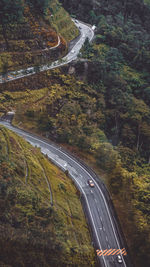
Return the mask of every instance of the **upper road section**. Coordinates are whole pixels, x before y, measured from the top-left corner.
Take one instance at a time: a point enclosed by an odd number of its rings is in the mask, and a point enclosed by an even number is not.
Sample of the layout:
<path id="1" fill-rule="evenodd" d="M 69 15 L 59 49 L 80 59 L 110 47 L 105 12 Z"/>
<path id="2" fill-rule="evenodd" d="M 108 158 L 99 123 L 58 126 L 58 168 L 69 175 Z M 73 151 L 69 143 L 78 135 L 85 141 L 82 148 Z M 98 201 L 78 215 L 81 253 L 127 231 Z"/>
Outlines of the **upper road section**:
<path id="1" fill-rule="evenodd" d="M 35 70 L 35 67 L 31 67 L 17 71 L 11 71 L 4 75 L 0 75 L 0 83 L 4 83 L 7 82 L 21 78 L 31 75 L 35 74 L 37 72 L 45 71 L 51 69 L 59 67 L 69 63 L 77 58 L 77 56 L 79 53 L 87 37 L 88 38 L 90 42 L 92 40 L 94 36 L 94 32 L 91 26 L 89 26 L 77 20 L 73 20 L 80 32 L 80 36 L 78 40 L 73 47 L 69 53 L 64 57 L 50 64 L 48 64 L 38 67 L 38 70 Z"/>

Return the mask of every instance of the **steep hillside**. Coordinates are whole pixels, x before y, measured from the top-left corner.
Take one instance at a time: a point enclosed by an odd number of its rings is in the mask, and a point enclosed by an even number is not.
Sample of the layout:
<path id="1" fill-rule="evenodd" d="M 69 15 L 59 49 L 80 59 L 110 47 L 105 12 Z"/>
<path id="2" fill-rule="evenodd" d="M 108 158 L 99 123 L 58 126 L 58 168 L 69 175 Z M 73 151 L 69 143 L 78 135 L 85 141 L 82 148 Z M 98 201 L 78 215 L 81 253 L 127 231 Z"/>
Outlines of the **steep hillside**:
<path id="1" fill-rule="evenodd" d="M 143 261 L 148 267 L 150 243 L 149 190 L 149 182 L 150 166 L 149 162 L 150 140 L 150 120 L 149 122 L 150 115 L 148 87 L 148 76 L 141 72 L 125 64 L 120 65 L 118 58 L 114 56 L 109 46 L 105 44 L 97 44 L 89 45 L 87 42 L 81 54 L 86 57 L 86 62 L 80 62 L 69 67 L 65 67 L 61 70 L 57 69 L 34 75 L 28 79 L 27 77 L 7 84 L 0 85 L 1 95 L 1 114 L 12 109 L 16 110 L 16 114 L 13 122 L 19 126 L 37 133 L 43 134 L 59 142 L 69 144 L 71 149 L 75 146 L 78 154 L 86 156 L 89 160 L 89 164 L 94 163 L 95 168 L 105 174 L 105 180 L 110 190 L 133 258 L 137 266 L 141 266 Z M 101 66 L 106 67 L 106 71 L 103 70 Z M 69 75 L 68 71 L 75 74 Z"/>
<path id="2" fill-rule="evenodd" d="M 68 42 L 74 38 L 78 35 L 78 30 L 73 23 L 70 18 L 66 11 L 62 8 L 60 3 L 56 0 L 43 1 L 42 4 L 39 0 L 34 1 L 30 0 L 22 1 L 7 1 L 3 0 L 0 4 L 0 72 L 5 72 L 9 69 L 17 69 L 31 65 L 37 65 L 49 62 L 61 56 L 66 52 Z"/>
<path id="3" fill-rule="evenodd" d="M 47 266 L 51 267 L 60 266 L 95 266 L 94 257 L 94 250 L 92 247 L 89 233 L 79 198 L 79 194 L 69 178 L 53 165 L 41 154 L 39 149 L 34 148 L 22 139 L 0 125 L 0 266 L 7 266 L 11 267 L 22 266 L 27 267 L 32 266 L 43 267 Z M 51 191 L 49 189 L 48 184 L 50 185 Z"/>
<path id="4" fill-rule="evenodd" d="M 95 40 L 91 45 L 87 40 L 81 52 L 81 61 L 60 69 L 56 69 L 0 85 L 0 114 L 2 115 L 9 110 L 15 110 L 16 114 L 13 123 L 17 125 L 46 136 L 69 147 L 80 155 L 84 156 L 95 168 L 102 173 L 109 188 L 127 240 L 132 257 L 136 267 L 149 266 L 150 258 L 150 210 L 149 206 L 150 200 L 149 190 L 150 186 L 150 82 L 149 74 L 150 58 L 150 8 L 141 0 L 116 1 L 112 0 L 80 0 L 61 0 L 65 8 L 72 14 L 77 16 L 81 19 L 97 26 Z M 52 6 L 54 15 L 50 17 L 51 27 L 57 22 L 57 30 L 60 31 L 63 24 L 62 35 L 66 26 L 59 16 L 57 5 Z M 30 5 L 29 10 L 34 12 Z"/>
<path id="5" fill-rule="evenodd" d="M 72 1 L 62 0 L 63 5 L 68 11 L 97 26 L 95 42 L 91 45 L 87 40 L 81 54 L 82 60 L 86 61 L 86 71 L 88 84 L 98 93 L 102 94 L 104 99 L 103 106 L 99 108 L 104 116 L 104 120 L 98 127 L 103 130 L 109 141 L 109 145 L 102 145 L 98 151 L 97 158 L 100 160 L 99 165 L 103 168 L 106 173 L 110 167 L 111 173 L 109 175 L 108 184 L 117 210 L 136 266 L 149 266 L 150 259 L 148 251 L 150 250 L 150 225 L 149 208 L 150 196 L 149 194 L 150 182 L 149 178 L 150 174 L 150 80 L 149 76 L 150 64 L 150 1 L 136 0 L 116 1 L 112 0 Z M 81 66 L 78 75 L 84 74 Z M 115 158 L 115 165 L 112 164 L 111 158 Z M 112 144 L 115 154 L 114 156 L 111 152 Z M 95 118 L 95 123 L 99 122 L 98 118 Z M 119 164 L 120 158 L 122 163 L 122 168 Z"/>

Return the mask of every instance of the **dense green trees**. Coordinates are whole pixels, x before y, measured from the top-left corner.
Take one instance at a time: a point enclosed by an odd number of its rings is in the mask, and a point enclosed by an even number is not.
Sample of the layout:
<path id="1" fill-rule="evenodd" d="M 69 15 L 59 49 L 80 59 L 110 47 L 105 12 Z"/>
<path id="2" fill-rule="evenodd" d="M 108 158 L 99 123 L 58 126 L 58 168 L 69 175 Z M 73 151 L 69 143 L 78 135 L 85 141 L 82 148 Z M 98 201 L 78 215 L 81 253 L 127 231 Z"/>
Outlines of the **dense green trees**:
<path id="1" fill-rule="evenodd" d="M 13 1 L 9 0 L 1 0 L 0 3 L 0 24 L 5 25 L 11 23 L 16 23 L 22 19 L 23 15 L 24 8 L 25 4 L 23 0 L 17 0 Z M 52 0 L 26 0 L 25 2 L 30 5 L 36 9 L 40 9 L 43 13 L 49 5 L 51 1 Z"/>
<path id="2" fill-rule="evenodd" d="M 144 264 L 148 267 L 149 257 L 146 253 L 150 247 L 149 226 L 149 207 L 148 209 L 149 198 L 148 189 L 150 184 L 149 177 L 150 171 L 149 167 L 150 161 L 150 107 L 149 86 L 150 82 L 149 78 L 150 54 L 149 46 L 150 44 L 150 33 L 149 28 L 150 8 L 144 5 L 143 1 L 117 1 L 110 0 L 106 1 L 93 1 L 93 8 L 94 4 L 98 7 L 84 15 L 97 25 L 96 39 L 93 45 L 86 42 L 81 56 L 87 59 L 89 63 L 88 82 L 96 89 L 103 84 L 104 91 L 105 107 L 103 111 L 105 117 L 105 121 L 104 125 L 105 133 L 110 142 L 115 146 L 115 150 L 105 144 L 101 144 L 97 152 L 97 156 L 99 164 L 105 170 L 112 171 L 109 175 L 109 186 L 116 202 L 119 200 L 118 209 L 120 216 L 122 216 L 122 223 L 127 229 L 126 235 L 130 245 L 131 251 L 137 266 L 142 266 L 144 257 Z M 124 215 L 122 215 L 121 205 L 124 205 L 125 209 Z M 129 240 L 130 232 L 134 237 L 134 241 Z M 123 218 L 125 215 L 128 219 L 125 223 Z M 147 234 L 147 239 L 144 245 L 143 241 Z M 82 18 L 82 12 L 78 11 Z M 131 226 L 134 221 L 134 227 Z M 113 162 L 110 158 L 115 159 Z"/>
<path id="3" fill-rule="evenodd" d="M 149 100 L 149 80 L 148 75 L 150 58 L 149 45 L 150 33 L 144 23 L 149 20 L 146 18 L 143 22 L 137 9 L 133 12 L 133 9 L 136 4 L 141 6 L 141 13 L 145 7 L 141 1 L 125 1 L 120 7 L 121 1 L 117 1 L 116 5 L 113 1 L 104 1 L 102 9 L 103 10 L 105 6 L 107 11 L 96 17 L 95 10 L 90 13 L 97 21 L 97 29 L 96 44 L 91 45 L 86 42 L 81 56 L 82 56 L 93 62 L 96 71 L 89 72 L 88 81 L 97 85 L 102 81 L 106 89 L 104 95 L 105 95 L 107 112 L 106 119 L 106 129 L 107 135 L 114 145 L 116 145 L 123 141 L 124 146 L 137 150 L 140 155 L 145 158 L 146 162 L 149 162 L 149 145 L 147 145 L 148 140 L 150 119 Z M 118 10 L 115 14 L 113 9 Z M 112 9 L 109 7 L 112 3 Z M 135 22 L 135 13 L 137 17 Z"/>
<path id="4" fill-rule="evenodd" d="M 87 81 L 97 93 L 101 92 L 104 98 L 105 104 L 102 111 L 104 118 L 103 124 L 96 125 L 104 131 L 110 143 L 104 142 L 99 144 L 95 150 L 98 163 L 101 168 L 108 171 L 110 189 L 114 198 L 125 231 L 136 266 L 148 266 L 149 258 L 147 251 L 150 250 L 150 238 L 149 231 L 150 220 L 148 204 L 149 202 L 149 194 L 148 192 L 150 183 L 149 179 L 150 171 L 149 167 L 150 161 L 150 83 L 149 75 L 150 57 L 150 5 L 144 5 L 150 1 L 136 0 L 120 0 L 116 1 L 112 0 L 86 1 L 76 1 L 76 7 L 73 1 L 62 0 L 65 7 L 73 14 L 77 14 L 82 19 L 97 25 L 96 38 L 94 43 L 90 44 L 86 41 L 80 57 L 87 59 L 88 65 Z M 133 237 L 131 241 L 130 234 Z"/>
<path id="5" fill-rule="evenodd" d="M 4 0 L 0 1 L 0 24 L 5 25 L 5 26 L 10 23 L 12 23 L 10 24 L 16 23 L 22 18 L 23 12 L 23 1 L 21 0 L 17 0 L 13 1 L 9 0 Z"/>
<path id="6" fill-rule="evenodd" d="M 91 23 L 97 23 L 98 21 L 99 16 L 103 14 L 105 16 L 109 15 L 113 15 L 114 16 L 118 14 L 122 14 L 124 22 L 130 18 L 134 19 L 135 21 L 140 20 L 144 26 L 148 28 L 149 22 L 149 13 L 150 7 L 145 5 L 143 0 L 125 0 L 127 1 L 122 0 L 118 0 L 117 2 L 114 0 L 100 0 L 96 1 L 86 0 L 75 0 L 77 1 L 71 0 L 60 0 L 63 4 L 66 9 L 72 14 L 76 14 L 81 19 L 87 20 L 87 22 L 91 21 Z"/>
<path id="7" fill-rule="evenodd" d="M 28 3 L 34 8 L 38 10 L 39 13 L 39 9 L 42 13 L 45 13 L 47 8 L 48 8 L 49 4 L 50 4 L 51 0 L 27 0 Z"/>
<path id="8" fill-rule="evenodd" d="M 0 26 L 2 27 L 2 31 L 6 44 L 8 50 L 9 46 L 7 39 L 6 32 L 6 28 L 11 24 L 15 24 L 23 19 L 23 1 L 21 0 L 17 0 L 13 1 L 9 0 L 4 0 L 0 1 Z"/>

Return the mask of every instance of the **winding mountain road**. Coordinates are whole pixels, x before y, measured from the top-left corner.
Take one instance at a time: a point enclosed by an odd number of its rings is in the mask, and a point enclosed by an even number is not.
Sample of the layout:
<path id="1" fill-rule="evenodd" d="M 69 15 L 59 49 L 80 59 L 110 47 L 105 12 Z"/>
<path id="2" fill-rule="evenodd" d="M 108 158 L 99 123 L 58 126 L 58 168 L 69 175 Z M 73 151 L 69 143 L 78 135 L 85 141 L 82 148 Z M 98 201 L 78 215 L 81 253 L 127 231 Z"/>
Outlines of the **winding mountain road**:
<path id="1" fill-rule="evenodd" d="M 0 83 L 4 83 L 12 81 L 18 79 L 28 76 L 32 75 L 38 72 L 44 71 L 65 65 L 76 59 L 84 43 L 86 38 L 88 38 L 90 42 L 92 40 L 94 36 L 94 32 L 91 27 L 87 25 L 82 22 L 76 21 L 78 20 L 73 20 L 75 24 L 78 28 L 80 32 L 80 36 L 76 43 L 75 43 L 73 47 L 66 56 L 61 59 L 57 60 L 54 62 L 50 64 L 42 65 L 44 66 L 39 66 L 37 71 L 36 72 L 35 67 L 31 67 L 17 71 L 11 71 L 4 75 L 0 75 Z M 56 47 L 53 48 L 57 48 L 60 43 L 60 38 L 58 38 L 58 43 Z"/>
<path id="2" fill-rule="evenodd" d="M 82 196 L 82 201 L 84 209 L 86 215 L 91 229 L 93 242 L 95 249 L 104 250 L 106 255 L 105 256 L 103 252 L 102 255 L 97 257 L 99 266 L 104 267 L 115 267 L 120 266 L 125 267 L 132 266 L 128 255 L 124 256 L 123 254 L 121 257 L 121 263 L 118 262 L 117 254 L 121 254 L 122 248 L 126 250 L 123 238 L 112 208 L 111 200 L 105 186 L 91 169 L 87 167 L 84 163 L 75 158 L 70 154 L 55 144 L 47 141 L 32 134 L 13 126 L 9 123 L 4 121 L 0 121 L 0 125 L 1 124 L 24 138 L 26 140 L 34 146 L 40 147 L 42 153 L 48 156 L 49 159 L 56 165 L 64 171 L 68 170 L 70 176 L 73 180 L 80 191 Z M 94 187 L 90 187 L 88 183 L 89 178 L 93 180 L 95 185 Z"/>
<path id="3" fill-rule="evenodd" d="M 87 219 L 91 229 L 93 243 L 96 250 L 100 250 L 101 252 L 97 258 L 99 266 L 104 267 L 118 267 L 116 266 L 128 267 L 132 266 L 128 254 L 126 255 L 126 249 L 122 235 L 115 216 L 111 200 L 108 191 L 102 182 L 92 170 L 82 162 L 55 144 L 38 137 L 13 126 L 8 122 L 4 121 L 0 121 L 1 124 L 21 136 L 34 146 L 40 147 L 43 154 L 47 155 L 52 162 L 64 171 L 68 170 L 70 176 L 73 180 L 80 191 L 82 196 L 82 202 Z M 91 27 L 74 19 L 74 22 L 80 31 L 80 36 L 75 44 L 68 54 L 63 59 L 55 61 L 50 65 L 41 66 L 38 71 L 43 71 L 64 65 L 76 59 L 78 54 L 87 37 L 90 41 L 94 38 L 94 33 Z M 2 76 L 0 76 L 0 83 L 7 82 L 27 76 L 35 74 L 34 67 L 30 67 L 25 70 L 21 70 L 17 72 L 13 72 L 8 73 L 4 80 Z M 90 187 L 88 182 L 90 179 L 94 181 L 94 187 Z M 122 250 L 124 248 L 125 254 L 121 255 Z M 119 261 L 117 255 L 120 255 L 121 260 Z"/>

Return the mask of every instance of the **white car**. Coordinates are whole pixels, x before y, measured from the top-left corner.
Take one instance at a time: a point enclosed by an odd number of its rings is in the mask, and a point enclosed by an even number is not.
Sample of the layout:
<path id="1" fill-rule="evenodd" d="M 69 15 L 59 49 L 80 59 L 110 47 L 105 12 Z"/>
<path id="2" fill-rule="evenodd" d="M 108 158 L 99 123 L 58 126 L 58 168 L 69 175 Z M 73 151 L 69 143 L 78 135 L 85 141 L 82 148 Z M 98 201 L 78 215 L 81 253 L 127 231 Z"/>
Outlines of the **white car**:
<path id="1" fill-rule="evenodd" d="M 72 54 L 76 52 L 74 51 L 73 49 L 71 52 Z"/>
<path id="2" fill-rule="evenodd" d="M 94 187 L 94 182 L 92 180 L 88 180 L 88 183 L 90 187 Z"/>
<path id="3" fill-rule="evenodd" d="M 118 263 L 122 263 L 122 258 L 119 254 L 117 257 L 117 259 Z"/>

